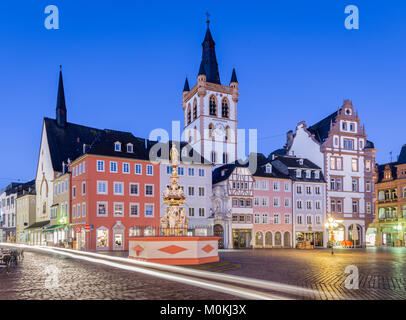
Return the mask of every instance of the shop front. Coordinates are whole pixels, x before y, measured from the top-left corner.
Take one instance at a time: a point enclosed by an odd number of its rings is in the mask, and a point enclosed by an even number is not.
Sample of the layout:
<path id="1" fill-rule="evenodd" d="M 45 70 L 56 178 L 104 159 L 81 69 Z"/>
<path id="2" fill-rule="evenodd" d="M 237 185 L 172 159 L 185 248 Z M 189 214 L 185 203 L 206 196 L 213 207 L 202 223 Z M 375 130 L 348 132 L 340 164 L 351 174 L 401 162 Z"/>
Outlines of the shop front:
<path id="1" fill-rule="evenodd" d="M 252 246 L 252 231 L 249 229 L 233 229 L 233 248 L 251 248 Z"/>
<path id="2" fill-rule="evenodd" d="M 108 228 L 102 226 L 97 229 L 96 230 L 96 250 L 109 250 L 109 232 Z"/>
<path id="3" fill-rule="evenodd" d="M 310 243 L 311 246 L 316 247 L 323 247 L 323 232 L 321 231 L 306 231 L 304 232 L 296 232 L 296 247 L 300 246 L 306 243 Z"/>

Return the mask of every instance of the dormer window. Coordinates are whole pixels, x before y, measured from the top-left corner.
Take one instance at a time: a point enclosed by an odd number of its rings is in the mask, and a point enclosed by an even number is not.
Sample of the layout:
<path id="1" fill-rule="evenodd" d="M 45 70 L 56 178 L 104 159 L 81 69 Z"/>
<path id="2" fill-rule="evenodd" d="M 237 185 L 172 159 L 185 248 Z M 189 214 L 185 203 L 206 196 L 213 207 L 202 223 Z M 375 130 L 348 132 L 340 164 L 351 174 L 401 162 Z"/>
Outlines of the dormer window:
<path id="1" fill-rule="evenodd" d="M 319 179 L 320 175 L 319 176 L 319 171 L 315 171 L 315 179 Z"/>
<path id="2" fill-rule="evenodd" d="M 299 177 L 300 179 L 301 175 L 301 170 L 299 169 L 297 170 L 296 171 L 296 177 Z"/>
<path id="3" fill-rule="evenodd" d="M 348 108 L 346 109 L 345 110 L 346 115 L 351 115 L 351 109 Z"/>
<path id="4" fill-rule="evenodd" d="M 114 143 L 114 151 L 119 152 L 121 152 L 121 143 L 117 141 L 117 142 Z"/>
<path id="5" fill-rule="evenodd" d="M 271 173 L 272 171 L 272 165 L 271 164 L 267 164 L 265 168 L 266 173 Z"/>
<path id="6" fill-rule="evenodd" d="M 129 153 L 133 153 L 133 144 L 129 143 L 127 145 L 127 152 Z"/>
<path id="7" fill-rule="evenodd" d="M 303 159 L 299 159 L 298 161 L 300 165 L 303 165 Z"/>
<path id="8" fill-rule="evenodd" d="M 308 170 L 306 172 L 306 178 L 310 179 L 311 177 L 311 172 L 312 171 Z"/>

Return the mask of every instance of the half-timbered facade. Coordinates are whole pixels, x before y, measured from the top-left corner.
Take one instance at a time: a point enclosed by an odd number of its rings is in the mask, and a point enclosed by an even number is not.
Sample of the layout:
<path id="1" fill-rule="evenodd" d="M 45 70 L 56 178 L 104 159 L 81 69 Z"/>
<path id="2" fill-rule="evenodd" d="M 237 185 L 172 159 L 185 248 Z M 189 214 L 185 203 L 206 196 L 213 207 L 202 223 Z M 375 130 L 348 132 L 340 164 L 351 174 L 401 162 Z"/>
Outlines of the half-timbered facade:
<path id="1" fill-rule="evenodd" d="M 245 248 L 252 247 L 253 213 L 253 184 L 254 180 L 247 166 L 235 164 L 229 164 L 216 168 L 213 172 L 213 195 L 212 200 L 213 204 L 214 226 L 214 232 L 222 238 L 220 246 L 226 248 Z"/>

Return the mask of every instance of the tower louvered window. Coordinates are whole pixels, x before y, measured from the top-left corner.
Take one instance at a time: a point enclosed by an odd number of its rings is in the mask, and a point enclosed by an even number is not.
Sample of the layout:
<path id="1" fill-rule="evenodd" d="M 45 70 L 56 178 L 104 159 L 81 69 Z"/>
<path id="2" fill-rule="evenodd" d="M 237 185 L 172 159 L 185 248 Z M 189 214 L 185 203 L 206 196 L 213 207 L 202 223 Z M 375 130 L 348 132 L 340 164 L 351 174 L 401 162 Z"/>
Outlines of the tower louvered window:
<path id="1" fill-rule="evenodd" d="M 210 103 L 209 108 L 210 106 L 209 110 L 210 109 L 209 111 L 210 115 L 215 116 L 217 115 L 216 100 L 214 96 L 211 96 L 210 99 Z"/>
<path id="2" fill-rule="evenodd" d="M 229 116 L 229 108 L 227 100 L 223 100 L 222 105 L 222 117 L 224 118 L 228 118 Z"/>

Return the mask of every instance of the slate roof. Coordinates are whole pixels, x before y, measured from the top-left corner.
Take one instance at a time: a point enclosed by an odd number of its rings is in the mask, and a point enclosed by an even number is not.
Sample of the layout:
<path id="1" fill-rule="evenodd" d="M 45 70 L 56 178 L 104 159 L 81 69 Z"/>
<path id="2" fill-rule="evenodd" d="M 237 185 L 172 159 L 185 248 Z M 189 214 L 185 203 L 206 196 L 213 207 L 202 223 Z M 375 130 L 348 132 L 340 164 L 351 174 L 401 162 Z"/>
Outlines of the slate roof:
<path id="1" fill-rule="evenodd" d="M 236 162 L 223 165 L 214 169 L 212 173 L 212 183 L 213 185 L 228 179 L 236 167 L 247 167 L 249 163 L 245 164 L 242 164 L 237 161 Z"/>
<path id="2" fill-rule="evenodd" d="M 321 120 L 315 124 L 309 127 L 308 128 L 307 130 L 313 134 L 314 134 L 315 138 L 321 143 L 323 143 L 328 136 L 328 133 L 330 129 L 330 124 L 332 120 L 334 122 L 338 113 L 338 111 L 336 111 L 325 118 Z"/>
<path id="3" fill-rule="evenodd" d="M 330 129 L 330 126 L 331 122 L 335 122 L 337 117 L 338 111 L 336 111 L 318 122 L 315 124 L 307 128 L 308 131 L 313 134 L 318 142 L 322 144 L 326 139 L 328 137 L 328 133 Z M 366 143 L 365 148 L 374 148 L 374 144 L 372 141 L 366 140 Z"/>
<path id="4" fill-rule="evenodd" d="M 287 175 L 291 179 L 295 181 L 314 182 L 325 183 L 325 181 L 321 168 L 309 160 L 304 158 L 300 158 L 291 156 L 278 156 L 270 163 L 283 174 Z M 311 171 L 311 177 L 309 178 L 306 177 L 306 172 L 309 168 Z M 301 177 L 297 177 L 296 172 L 297 169 L 301 169 Z M 319 173 L 319 178 L 315 178 L 315 173 L 316 169 Z M 303 159 L 303 164 L 300 164 L 300 159 Z"/>
<path id="5" fill-rule="evenodd" d="M 235 68 L 233 68 L 232 74 L 230 82 L 231 83 L 235 82 L 238 83 L 237 77 L 236 74 Z"/>
<path id="6" fill-rule="evenodd" d="M 201 63 L 199 69 L 199 74 L 206 74 L 206 81 L 212 83 L 221 84 L 215 50 L 215 43 L 212 37 L 209 27 L 207 28 L 204 40 L 202 44 L 202 58 Z"/>
<path id="7" fill-rule="evenodd" d="M 18 182 L 12 182 L 3 189 L 2 192 L 5 192 L 7 196 L 8 195 L 16 193 L 19 194 L 23 192 L 25 190 L 27 190 L 35 188 L 35 179 L 24 183 Z"/>
<path id="8" fill-rule="evenodd" d="M 386 164 L 377 165 L 378 169 L 378 178 L 377 183 L 383 182 L 382 181 L 384 175 L 384 172 L 386 165 L 389 165 L 391 169 L 392 173 L 392 180 L 396 180 L 397 178 L 397 170 L 396 165 L 406 164 L 406 144 L 404 144 L 401 149 L 401 151 L 398 157 L 398 160 L 393 162 L 385 163 Z"/>
<path id="9" fill-rule="evenodd" d="M 73 161 L 83 153 L 83 144 L 91 145 L 95 139 L 102 131 L 102 130 L 76 124 L 67 122 L 64 127 L 59 127 L 57 124 L 55 119 L 44 118 L 44 120 L 51 157 L 53 169 L 58 172 L 62 172 L 62 162 L 67 163 L 68 158 Z"/>

